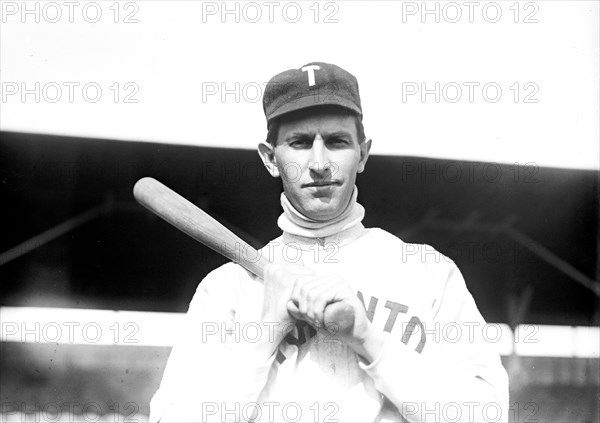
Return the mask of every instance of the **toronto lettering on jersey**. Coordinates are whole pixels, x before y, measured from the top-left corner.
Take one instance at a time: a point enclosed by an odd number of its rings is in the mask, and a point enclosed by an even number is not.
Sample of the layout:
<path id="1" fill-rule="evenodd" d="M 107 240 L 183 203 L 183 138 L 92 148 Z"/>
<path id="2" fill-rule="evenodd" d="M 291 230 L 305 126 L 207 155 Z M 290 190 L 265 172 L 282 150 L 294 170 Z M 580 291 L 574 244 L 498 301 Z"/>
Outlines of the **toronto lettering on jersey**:
<path id="1" fill-rule="evenodd" d="M 315 336 L 317 332 L 312 326 L 303 321 L 298 321 L 294 331 L 297 335 L 290 333 L 284 338 L 284 342 L 288 344 L 299 348 L 304 344 Z M 401 339 L 404 344 L 407 344 L 418 327 L 420 335 L 420 339 L 414 350 L 418 353 L 422 353 L 426 343 L 426 334 L 424 326 L 421 320 L 416 316 L 411 316 L 408 322 L 405 326 Z M 409 310 L 409 306 L 390 300 L 386 300 L 384 306 L 389 312 L 387 320 L 383 328 L 384 331 L 391 333 L 393 329 L 399 314 L 408 314 Z M 360 300 L 365 308 L 368 319 L 372 322 L 379 303 L 379 299 L 371 295 L 368 306 L 365 303 L 363 292 L 358 291 L 357 296 Z M 280 364 L 287 359 L 283 352 L 279 349 L 277 353 L 277 360 Z"/>
<path id="2" fill-rule="evenodd" d="M 407 344 L 418 326 L 421 338 L 415 349 L 416 352 L 420 353 L 423 351 L 426 341 L 426 335 L 424 326 L 421 320 L 416 316 L 412 316 L 404 329 L 401 340 L 405 344 Z M 384 307 L 389 309 L 389 315 L 383 330 L 387 332 L 391 333 L 399 313 L 408 314 L 409 310 L 409 306 L 389 300 L 386 300 Z M 368 319 L 372 322 L 379 302 L 379 298 L 372 296 L 370 299 L 368 307 L 365 304 L 364 297 L 361 291 L 357 291 L 357 295 L 365 307 Z"/>

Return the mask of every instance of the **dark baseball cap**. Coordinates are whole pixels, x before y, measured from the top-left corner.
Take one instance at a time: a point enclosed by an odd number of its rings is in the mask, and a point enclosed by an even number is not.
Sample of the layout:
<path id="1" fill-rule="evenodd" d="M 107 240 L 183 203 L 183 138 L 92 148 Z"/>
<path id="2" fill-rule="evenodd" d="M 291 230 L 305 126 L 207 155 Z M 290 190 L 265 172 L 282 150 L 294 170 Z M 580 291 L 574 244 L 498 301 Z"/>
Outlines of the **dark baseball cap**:
<path id="1" fill-rule="evenodd" d="M 336 105 L 353 111 L 362 117 L 362 113 L 358 82 L 354 76 L 337 65 L 320 62 L 311 62 L 298 69 L 291 69 L 278 74 L 269 80 L 265 89 L 263 100 L 263 107 L 268 124 L 270 120 L 282 115 L 305 108 L 329 105 Z"/>

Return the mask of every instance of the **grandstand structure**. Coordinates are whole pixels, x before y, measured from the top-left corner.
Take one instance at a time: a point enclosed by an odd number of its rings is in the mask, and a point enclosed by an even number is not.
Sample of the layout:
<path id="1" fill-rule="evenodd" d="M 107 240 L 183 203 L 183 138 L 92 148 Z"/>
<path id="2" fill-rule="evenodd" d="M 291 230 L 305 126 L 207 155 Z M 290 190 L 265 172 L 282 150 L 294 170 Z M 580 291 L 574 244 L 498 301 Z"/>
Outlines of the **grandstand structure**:
<path id="1" fill-rule="evenodd" d="M 37 404 L 41 404 L 41 415 L 67 399 L 81 404 L 80 414 L 100 411 L 110 419 L 116 402 L 123 420 L 132 413 L 143 419 L 147 415 L 149 399 L 157 387 L 171 346 L 189 301 L 202 277 L 226 260 L 147 212 L 132 199 L 131 188 L 137 179 L 150 174 L 174 188 L 258 248 L 277 235 L 279 184 L 266 173 L 255 151 L 86 139 L 3 132 L 0 155 L 7 208 L 2 209 L 2 222 L 10 222 L 3 235 L 0 274 L 2 281 L 2 388 L 6 419 L 16 419 L 17 409 L 35 418 Z M 598 393 L 600 389 L 597 273 L 598 171 L 536 167 L 533 181 L 515 180 L 510 165 L 497 165 L 506 176 L 493 183 L 484 177 L 476 179 L 441 176 L 440 169 L 484 167 L 486 163 L 374 155 L 358 181 L 361 202 L 367 210 L 365 225 L 382 227 L 409 242 L 429 244 L 458 264 L 485 318 L 492 326 L 489 330 L 511 378 L 511 412 L 514 421 L 594 421 L 598 419 Z"/>

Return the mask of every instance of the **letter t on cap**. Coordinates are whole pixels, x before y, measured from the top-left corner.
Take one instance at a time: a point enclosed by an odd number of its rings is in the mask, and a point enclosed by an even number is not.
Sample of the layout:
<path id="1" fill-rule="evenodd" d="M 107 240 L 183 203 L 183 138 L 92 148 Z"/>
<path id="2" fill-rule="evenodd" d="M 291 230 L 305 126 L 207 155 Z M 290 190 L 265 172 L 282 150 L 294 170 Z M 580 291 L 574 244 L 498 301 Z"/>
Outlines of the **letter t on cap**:
<path id="1" fill-rule="evenodd" d="M 310 66 L 305 66 L 300 69 L 304 72 L 307 72 L 308 76 L 308 82 L 309 86 L 311 86 L 315 85 L 315 76 L 314 71 L 316 70 L 320 70 L 320 66 L 316 65 L 308 65 Z"/>

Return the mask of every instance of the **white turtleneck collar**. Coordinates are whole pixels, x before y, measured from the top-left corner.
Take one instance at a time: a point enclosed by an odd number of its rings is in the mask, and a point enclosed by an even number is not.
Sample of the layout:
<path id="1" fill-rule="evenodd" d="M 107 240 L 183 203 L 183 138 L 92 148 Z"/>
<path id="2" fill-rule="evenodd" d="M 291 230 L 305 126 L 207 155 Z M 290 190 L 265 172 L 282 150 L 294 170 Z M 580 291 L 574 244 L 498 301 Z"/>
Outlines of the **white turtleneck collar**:
<path id="1" fill-rule="evenodd" d="M 281 195 L 281 204 L 283 209 L 283 213 L 279 218 L 277 223 L 284 233 L 284 239 L 293 240 L 298 241 L 298 238 L 307 238 L 312 239 L 312 243 L 316 237 L 322 242 L 326 240 L 330 242 L 344 243 L 354 239 L 360 235 L 364 227 L 361 223 L 365 215 L 364 207 L 357 202 L 358 190 L 355 186 L 349 203 L 341 214 L 335 218 L 323 221 L 319 221 L 307 217 L 295 209 L 283 192 Z M 293 234 L 293 238 L 288 236 Z"/>

